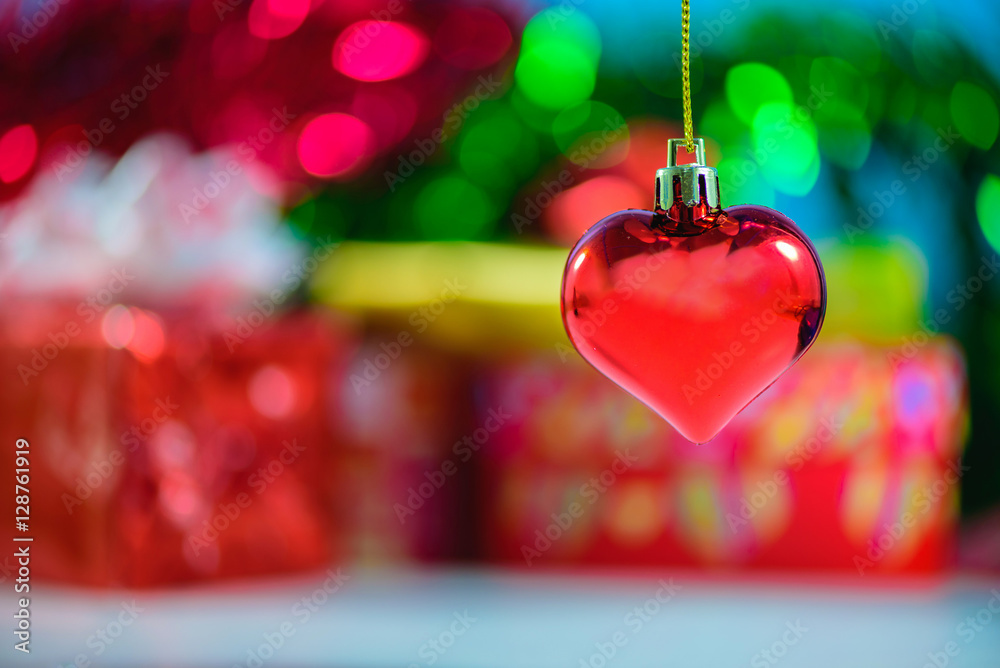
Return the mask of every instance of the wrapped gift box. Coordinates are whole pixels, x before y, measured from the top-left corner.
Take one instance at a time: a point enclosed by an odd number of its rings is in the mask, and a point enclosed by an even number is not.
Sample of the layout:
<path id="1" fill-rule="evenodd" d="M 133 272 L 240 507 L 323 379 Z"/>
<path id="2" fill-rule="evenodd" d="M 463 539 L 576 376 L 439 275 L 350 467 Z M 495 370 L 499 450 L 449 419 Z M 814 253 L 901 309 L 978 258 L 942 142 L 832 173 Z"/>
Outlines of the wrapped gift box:
<path id="1" fill-rule="evenodd" d="M 486 551 L 494 561 L 525 565 L 658 565 L 848 570 L 863 574 L 937 571 L 952 557 L 961 466 L 959 457 L 969 419 L 964 364 L 958 348 L 949 339 L 939 338 L 911 351 L 851 342 L 819 344 L 709 443 L 698 447 L 681 438 L 657 416 L 569 354 L 540 356 L 502 366 L 488 377 L 483 406 L 505 405 L 515 416 L 486 449 L 483 494 Z"/>
<path id="2" fill-rule="evenodd" d="M 0 432 L 9 441 L 28 435 L 32 453 L 32 536 L 46 546 L 32 566 L 36 577 L 95 584 L 148 586 L 204 579 L 294 571 L 329 564 L 335 553 L 336 525 L 327 491 L 336 440 L 326 413 L 336 398 L 330 394 L 353 346 L 350 330 L 328 316 L 310 313 L 276 315 L 238 338 L 234 328 L 193 312 L 156 312 L 117 304 L 86 323 L 72 303 L 60 306 L 6 307 L 0 347 L 6 410 Z M 46 354 L 51 332 L 65 331 L 66 322 L 79 322 L 80 331 L 26 384 L 17 372 L 38 350 Z"/>
<path id="3" fill-rule="evenodd" d="M 461 360 L 415 341 L 397 349 L 383 345 L 399 332 L 374 332 L 354 357 L 347 373 L 342 377 L 337 410 L 344 447 L 338 452 L 337 479 L 332 485 L 335 511 L 343 525 L 346 560 L 368 564 L 398 564 L 465 557 L 475 548 L 470 536 L 462 527 L 474 520 L 465 501 L 471 494 L 474 471 L 470 466 L 447 466 L 453 445 L 474 417 L 467 393 L 468 381 Z"/>

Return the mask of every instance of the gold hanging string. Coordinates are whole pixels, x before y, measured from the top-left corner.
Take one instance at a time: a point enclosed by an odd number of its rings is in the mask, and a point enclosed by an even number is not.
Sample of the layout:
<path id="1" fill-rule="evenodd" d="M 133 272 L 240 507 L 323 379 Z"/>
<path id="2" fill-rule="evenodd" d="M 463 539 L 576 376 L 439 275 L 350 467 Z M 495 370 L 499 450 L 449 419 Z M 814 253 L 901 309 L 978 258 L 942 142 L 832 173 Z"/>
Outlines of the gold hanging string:
<path id="1" fill-rule="evenodd" d="M 682 69 L 683 91 L 684 133 L 685 146 L 689 153 L 695 153 L 695 146 L 693 132 L 690 78 L 690 55 L 689 51 L 690 17 L 690 0 L 682 0 Z"/>

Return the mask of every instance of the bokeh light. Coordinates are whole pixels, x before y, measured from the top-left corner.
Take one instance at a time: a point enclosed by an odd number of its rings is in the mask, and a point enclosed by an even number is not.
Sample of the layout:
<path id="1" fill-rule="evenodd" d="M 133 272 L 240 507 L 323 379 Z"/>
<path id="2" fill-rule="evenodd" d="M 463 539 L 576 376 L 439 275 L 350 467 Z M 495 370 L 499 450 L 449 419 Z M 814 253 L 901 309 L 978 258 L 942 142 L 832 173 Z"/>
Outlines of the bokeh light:
<path id="1" fill-rule="evenodd" d="M 257 412 L 266 417 L 273 419 L 280 419 L 288 417 L 294 412 L 298 398 L 295 383 L 291 375 L 284 369 L 276 365 L 269 365 L 260 369 L 252 376 L 248 385 L 248 395 L 251 404 Z"/>
<path id="2" fill-rule="evenodd" d="M 116 349 L 121 349 L 126 347 L 132 339 L 135 332 L 135 322 L 131 311 L 125 306 L 118 304 L 108 309 L 101 322 L 102 335 L 109 346 Z"/>
<path id="3" fill-rule="evenodd" d="M 553 120 L 552 131 L 557 145 L 564 155 L 574 163 L 582 167 L 599 169 L 616 165 L 624 160 L 629 150 L 629 129 L 622 114 L 609 105 L 599 102 L 587 101 L 562 110 Z"/>
<path id="4" fill-rule="evenodd" d="M 375 138 L 369 126 L 355 116 L 341 113 L 332 113 L 319 116 L 310 121 L 303 129 L 299 137 L 297 148 L 298 156 L 302 167 L 311 174 L 322 177 L 329 178 L 352 176 L 366 166 L 372 157 L 375 144 Z"/>
<path id="5" fill-rule="evenodd" d="M 975 202 L 975 209 L 979 224 L 987 240 L 994 250 L 1000 252 L 1000 177 L 994 174 L 988 174 L 983 180 L 978 189 Z"/>
<path id="6" fill-rule="evenodd" d="M 600 34 L 595 25 L 580 10 L 565 15 L 560 7 L 541 11 L 525 27 L 522 39 L 522 50 L 515 72 L 516 83 L 531 101 L 547 109 L 561 109 L 587 99 L 594 90 L 597 65 L 601 47 Z"/>
<path id="7" fill-rule="evenodd" d="M 133 334 L 125 347 L 143 361 L 151 361 L 157 359 L 161 354 L 165 345 L 165 338 L 162 324 L 156 315 L 141 309 L 131 308 Z"/>
<path id="8" fill-rule="evenodd" d="M 336 40 L 332 52 L 333 67 L 344 74 L 360 81 L 382 81 L 403 76 L 417 69 L 425 59 L 429 50 L 429 41 L 418 28 L 401 22 L 390 22 L 366 20 L 357 22 L 347 27 Z"/>
<path id="9" fill-rule="evenodd" d="M 563 7 L 554 7 L 539 12 L 525 26 L 522 37 L 522 51 L 527 51 L 541 45 L 558 43 L 574 48 L 587 57 L 589 61 L 596 64 L 601 54 L 602 45 L 600 32 L 594 22 L 582 11 L 566 12 Z"/>
<path id="10" fill-rule="evenodd" d="M 813 186 L 819 173 L 819 157 L 816 128 L 807 112 L 802 108 L 787 103 L 771 102 L 760 107 L 753 120 L 752 134 L 754 156 L 765 179 L 778 191 L 800 196 L 805 195 Z"/>
<path id="11" fill-rule="evenodd" d="M 278 39 L 288 36 L 300 27 L 308 14 L 310 7 L 310 0 L 253 0 L 247 18 L 250 33 L 263 39 Z"/>
<path id="12" fill-rule="evenodd" d="M 567 246 L 572 246 L 587 229 L 606 216 L 623 209 L 634 208 L 647 208 L 650 203 L 650 195 L 647 188 L 643 188 L 629 179 L 620 176 L 604 175 L 590 179 L 557 194 L 549 207 L 545 209 L 543 221 L 553 239 Z M 541 199 L 541 193 L 535 198 Z"/>
<path id="13" fill-rule="evenodd" d="M 792 90 L 788 82 L 782 74 L 774 68 L 762 63 L 743 63 L 732 68 L 727 72 L 725 83 L 726 96 L 730 106 L 737 117 L 745 124 L 751 125 L 759 109 L 764 105 L 770 103 L 780 103 L 791 104 L 793 100 Z"/>
<path id="14" fill-rule="evenodd" d="M 458 151 L 459 163 L 466 175 L 477 184 L 507 192 L 514 188 L 517 180 L 530 177 L 539 162 L 539 147 L 535 136 L 508 105 L 498 104 L 485 107 L 470 120 L 463 131 Z"/>
<path id="15" fill-rule="evenodd" d="M 719 175 L 720 198 L 725 206 L 748 203 L 771 207 L 775 207 L 775 190 L 761 173 L 760 167 L 752 157 L 736 154 L 735 157 L 727 157 L 720 160 L 717 167 Z M 747 149 L 751 156 L 753 152 Z"/>
<path id="16" fill-rule="evenodd" d="M 486 237 L 492 229 L 498 214 L 497 207 L 485 191 L 465 178 L 456 175 L 439 178 L 426 185 L 417 197 L 414 208 L 415 223 L 425 239 L 473 239 Z"/>
<path id="17" fill-rule="evenodd" d="M 558 42 L 538 45 L 522 53 L 517 65 L 515 76 L 518 84 L 528 98 L 543 107 L 551 109 L 560 109 L 581 102 L 589 97 L 594 90 L 596 75 L 595 66 L 585 54 L 573 46 Z"/>
<path id="18" fill-rule="evenodd" d="M 37 137 L 32 125 L 24 124 L 12 128 L 0 137 L 0 180 L 4 183 L 13 183 L 25 175 L 34 164 L 38 151 Z"/>
<path id="19" fill-rule="evenodd" d="M 983 88 L 967 82 L 958 82 L 952 89 L 949 100 L 950 113 L 956 128 L 965 140 L 979 149 L 986 150 L 992 147 L 997 138 L 1000 120 L 996 101 Z"/>

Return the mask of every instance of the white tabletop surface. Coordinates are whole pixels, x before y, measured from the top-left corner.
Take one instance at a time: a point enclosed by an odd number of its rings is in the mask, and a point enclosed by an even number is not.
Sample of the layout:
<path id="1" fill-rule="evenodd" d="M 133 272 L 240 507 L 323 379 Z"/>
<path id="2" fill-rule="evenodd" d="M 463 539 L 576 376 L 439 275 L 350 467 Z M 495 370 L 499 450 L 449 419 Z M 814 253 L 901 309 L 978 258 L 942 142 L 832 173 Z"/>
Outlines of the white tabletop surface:
<path id="1" fill-rule="evenodd" d="M 36 584 L 31 594 L 31 654 L 14 651 L 9 613 L 0 660 L 2 666 L 84 666 L 172 667 L 259 666 L 276 666 L 414 667 L 489 666 L 600 668 L 616 666 L 697 667 L 921 668 L 945 661 L 948 668 L 1000 668 L 1000 580 L 968 578 L 881 581 L 858 577 L 823 579 L 710 577 L 701 573 L 583 574 L 455 570 L 417 572 L 341 571 L 349 577 L 334 594 L 321 593 L 324 575 L 180 590 L 102 592 Z M 4 609 L 14 611 L 16 601 L 9 589 L 2 595 Z M 675 586 L 672 596 L 663 589 L 656 601 L 660 580 Z M 314 597 L 308 617 L 301 598 Z M 263 648 L 268 635 L 277 649 Z M 647 608 L 642 618 L 635 607 Z"/>

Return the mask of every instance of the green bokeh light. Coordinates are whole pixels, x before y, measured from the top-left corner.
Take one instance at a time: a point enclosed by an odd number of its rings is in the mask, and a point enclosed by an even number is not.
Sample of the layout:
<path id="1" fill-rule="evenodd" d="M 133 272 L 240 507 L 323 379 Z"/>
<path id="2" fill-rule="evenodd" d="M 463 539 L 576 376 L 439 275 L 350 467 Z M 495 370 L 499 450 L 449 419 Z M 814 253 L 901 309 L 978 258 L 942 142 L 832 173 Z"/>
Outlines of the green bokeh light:
<path id="1" fill-rule="evenodd" d="M 720 195 L 724 207 L 747 203 L 771 207 L 775 207 L 775 190 L 764 178 L 756 161 L 751 158 L 752 151 L 743 150 L 743 156 L 736 147 L 727 148 L 727 152 L 733 156 L 722 159 L 718 164 Z"/>
<path id="2" fill-rule="evenodd" d="M 321 193 L 317 196 L 304 198 L 288 212 L 287 218 L 291 228 L 299 238 L 324 237 L 330 236 L 334 239 L 343 239 L 347 231 L 347 222 L 341 207 L 332 197 L 329 193 Z"/>
<path id="3" fill-rule="evenodd" d="M 949 103 L 950 113 L 958 132 L 972 145 L 984 150 L 988 149 L 995 143 L 1000 127 L 1000 118 L 996 103 L 987 91 L 973 84 L 959 81 L 952 90 Z"/>
<path id="4" fill-rule="evenodd" d="M 522 121 L 536 133 L 547 134 L 551 133 L 552 122 L 559 112 L 539 105 L 532 100 L 519 88 L 515 86 L 510 95 L 511 106 Z"/>
<path id="5" fill-rule="evenodd" d="M 585 52 L 573 44 L 562 41 L 554 41 L 537 45 L 522 51 L 515 70 L 515 78 L 519 87 L 532 102 L 549 109 L 561 109 L 581 102 L 589 97 L 594 89 L 596 77 L 596 66 Z"/>
<path id="6" fill-rule="evenodd" d="M 593 65 L 597 64 L 601 51 L 601 39 L 599 30 L 593 22 L 581 11 L 566 12 L 561 6 L 541 11 L 529 21 L 523 32 L 521 50 L 525 52 L 544 45 L 561 44 L 572 47 L 587 57 Z"/>
<path id="7" fill-rule="evenodd" d="M 783 75 L 772 67 L 759 63 L 744 63 L 731 68 L 726 75 L 725 86 L 727 99 L 736 116 L 747 125 L 751 125 L 760 108 L 770 103 L 782 103 L 791 104 L 793 100 L 792 89 Z"/>
<path id="8" fill-rule="evenodd" d="M 498 208 L 484 190 L 460 176 L 444 176 L 428 183 L 420 192 L 414 204 L 414 221 L 418 230 L 425 239 L 437 240 L 480 239 L 488 237 L 494 228 L 498 214 Z"/>
<path id="9" fill-rule="evenodd" d="M 1000 251 L 1000 177 L 989 173 L 979 187 L 976 198 L 976 214 L 981 228 L 987 240 L 995 250 Z"/>
<path id="10" fill-rule="evenodd" d="M 578 164 L 589 163 L 593 156 L 589 151 L 584 154 L 578 153 L 578 148 L 583 144 L 607 145 L 606 135 L 611 137 L 611 143 L 628 142 L 629 138 L 628 127 L 622 114 L 609 105 L 599 102 L 587 101 L 564 110 L 553 120 L 552 131 L 558 147 L 565 155 Z"/>
<path id="11" fill-rule="evenodd" d="M 471 119 L 462 135 L 458 150 L 459 165 L 471 180 L 498 193 L 508 192 L 516 187 L 517 180 L 529 177 L 536 170 L 539 159 L 539 148 L 534 134 L 505 103 L 483 108 L 481 113 Z"/>
<path id="12" fill-rule="evenodd" d="M 819 158 L 816 128 L 806 109 L 784 102 L 773 102 L 761 106 L 753 119 L 752 130 L 753 152 L 765 179 L 778 191 L 797 196 L 808 194 L 819 175 Z"/>

